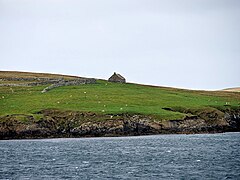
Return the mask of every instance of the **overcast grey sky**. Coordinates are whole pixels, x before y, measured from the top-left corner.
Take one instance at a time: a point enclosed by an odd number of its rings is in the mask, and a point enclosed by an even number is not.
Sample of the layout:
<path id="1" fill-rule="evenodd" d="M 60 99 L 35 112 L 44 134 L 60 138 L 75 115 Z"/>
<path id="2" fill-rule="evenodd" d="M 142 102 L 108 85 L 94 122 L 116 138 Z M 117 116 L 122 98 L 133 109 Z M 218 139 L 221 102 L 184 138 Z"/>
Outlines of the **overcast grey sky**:
<path id="1" fill-rule="evenodd" d="M 240 0 L 0 0 L 0 70 L 11 70 L 58 73 L 100 78 L 106 79 L 115 71 L 121 73 L 130 82 L 197 89 L 219 89 L 240 86 Z"/>

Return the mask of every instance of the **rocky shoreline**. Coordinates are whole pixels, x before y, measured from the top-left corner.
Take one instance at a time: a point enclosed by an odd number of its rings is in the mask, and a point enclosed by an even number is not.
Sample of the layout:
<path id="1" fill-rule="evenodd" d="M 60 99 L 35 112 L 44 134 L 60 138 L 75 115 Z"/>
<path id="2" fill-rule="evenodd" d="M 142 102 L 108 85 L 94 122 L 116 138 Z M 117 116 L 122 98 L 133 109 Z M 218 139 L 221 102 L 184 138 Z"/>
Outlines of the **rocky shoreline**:
<path id="1" fill-rule="evenodd" d="M 49 138 L 65 138 L 93 137 L 116 136 L 134 136 L 143 135 L 166 134 L 184 134 L 207 133 L 240 132 L 240 110 L 233 110 L 226 112 L 222 112 L 218 110 L 213 110 L 220 112 L 202 113 L 196 115 L 188 116 L 181 120 L 158 120 L 151 116 L 135 114 L 134 115 L 128 114 L 108 115 L 92 113 L 69 111 L 63 111 L 51 109 L 39 111 L 38 114 L 38 118 L 31 115 L 9 115 L 0 117 L 0 139 L 26 139 Z"/>

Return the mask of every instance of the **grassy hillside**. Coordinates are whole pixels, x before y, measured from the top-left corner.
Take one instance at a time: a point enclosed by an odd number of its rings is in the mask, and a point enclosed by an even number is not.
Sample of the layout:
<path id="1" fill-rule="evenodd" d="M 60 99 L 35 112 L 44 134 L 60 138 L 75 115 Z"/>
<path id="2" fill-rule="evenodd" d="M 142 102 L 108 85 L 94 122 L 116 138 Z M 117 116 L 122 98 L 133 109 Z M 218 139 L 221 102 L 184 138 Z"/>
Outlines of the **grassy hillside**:
<path id="1" fill-rule="evenodd" d="M 237 88 L 229 88 L 222 90 L 225 91 L 236 92 L 240 92 L 240 87 L 235 87 Z"/>
<path id="2" fill-rule="evenodd" d="M 186 114 L 165 110 L 163 108 L 176 108 L 193 109 L 198 110 L 216 108 L 221 109 L 230 107 L 235 108 L 239 108 L 240 104 L 240 92 L 230 92 L 218 91 L 214 92 L 206 91 L 194 91 L 170 88 L 148 86 L 133 84 L 124 84 L 110 83 L 99 79 L 96 84 L 92 84 L 77 86 L 68 86 L 56 88 L 46 93 L 40 93 L 46 86 L 22 87 L 0 87 L 0 115 L 21 114 L 33 114 L 44 109 L 53 108 L 65 110 L 84 111 L 88 111 L 106 114 L 131 113 L 153 115 L 161 119 L 180 119 L 186 116 Z M 11 74 L 11 76 L 20 76 L 17 72 Z M 46 73 L 42 75 L 46 78 Z"/>
<path id="3" fill-rule="evenodd" d="M 13 78 L 17 77 L 28 78 L 63 78 L 67 79 L 76 78 L 76 76 L 63 75 L 59 74 L 42 73 L 26 72 L 10 71 L 0 71 L 0 78 Z"/>

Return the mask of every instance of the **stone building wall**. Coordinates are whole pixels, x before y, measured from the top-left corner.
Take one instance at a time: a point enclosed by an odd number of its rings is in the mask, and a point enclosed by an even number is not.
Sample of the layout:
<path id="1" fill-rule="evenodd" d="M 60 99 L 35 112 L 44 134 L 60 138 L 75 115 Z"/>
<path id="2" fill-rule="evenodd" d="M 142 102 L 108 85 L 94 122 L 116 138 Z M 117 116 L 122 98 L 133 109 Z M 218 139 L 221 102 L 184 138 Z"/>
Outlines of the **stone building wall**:
<path id="1" fill-rule="evenodd" d="M 91 79 L 85 78 L 87 79 L 72 80 L 68 80 L 60 81 L 57 83 L 55 83 L 49 86 L 44 89 L 43 89 L 42 93 L 44 93 L 52 89 L 63 86 L 67 86 L 74 85 L 72 86 L 87 84 L 92 84 L 96 83 L 96 79 Z"/>
<path id="2" fill-rule="evenodd" d="M 0 78 L 1 83 L 2 82 L 7 81 L 18 81 L 21 83 L 4 83 L 0 84 L 0 86 L 14 87 L 25 86 L 23 87 L 31 86 L 35 86 L 51 84 L 51 85 L 46 88 L 42 91 L 43 93 L 55 88 L 62 86 L 78 85 L 87 84 L 92 84 L 96 83 L 96 79 L 90 78 L 77 78 L 73 79 L 65 80 L 62 78 L 17 78 L 13 77 L 15 78 Z M 22 81 L 30 81 L 28 82 L 20 82 Z"/>

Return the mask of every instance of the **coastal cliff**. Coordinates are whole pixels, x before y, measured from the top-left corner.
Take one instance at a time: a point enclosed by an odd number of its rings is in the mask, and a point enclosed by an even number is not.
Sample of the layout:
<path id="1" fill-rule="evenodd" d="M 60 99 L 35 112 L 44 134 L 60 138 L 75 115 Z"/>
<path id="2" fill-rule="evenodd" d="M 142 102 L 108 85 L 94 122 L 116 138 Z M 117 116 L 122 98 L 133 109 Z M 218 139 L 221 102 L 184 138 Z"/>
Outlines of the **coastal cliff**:
<path id="1" fill-rule="evenodd" d="M 0 139 L 48 138 L 67 137 L 89 137 L 112 136 L 123 136 L 180 133 L 213 133 L 235 131 L 240 131 L 240 92 L 192 90 L 148 85 L 129 83 L 117 83 L 99 79 L 55 74 L 38 73 L 7 71 L 0 71 Z"/>
<path id="2" fill-rule="evenodd" d="M 142 135 L 165 134 L 183 134 L 206 133 L 218 133 L 234 131 L 240 131 L 240 110 L 227 110 L 224 112 L 214 109 L 211 113 L 207 112 L 201 112 L 198 114 L 192 114 L 180 120 L 158 120 L 152 116 L 149 116 L 137 114 L 134 115 L 130 114 L 105 115 L 101 114 L 72 111 L 62 111 L 54 109 L 49 109 L 38 112 L 38 118 L 31 115 L 14 115 L 2 116 L 0 120 L 0 139 L 48 138 L 73 137 L 91 137 L 114 136 L 129 136 Z"/>

